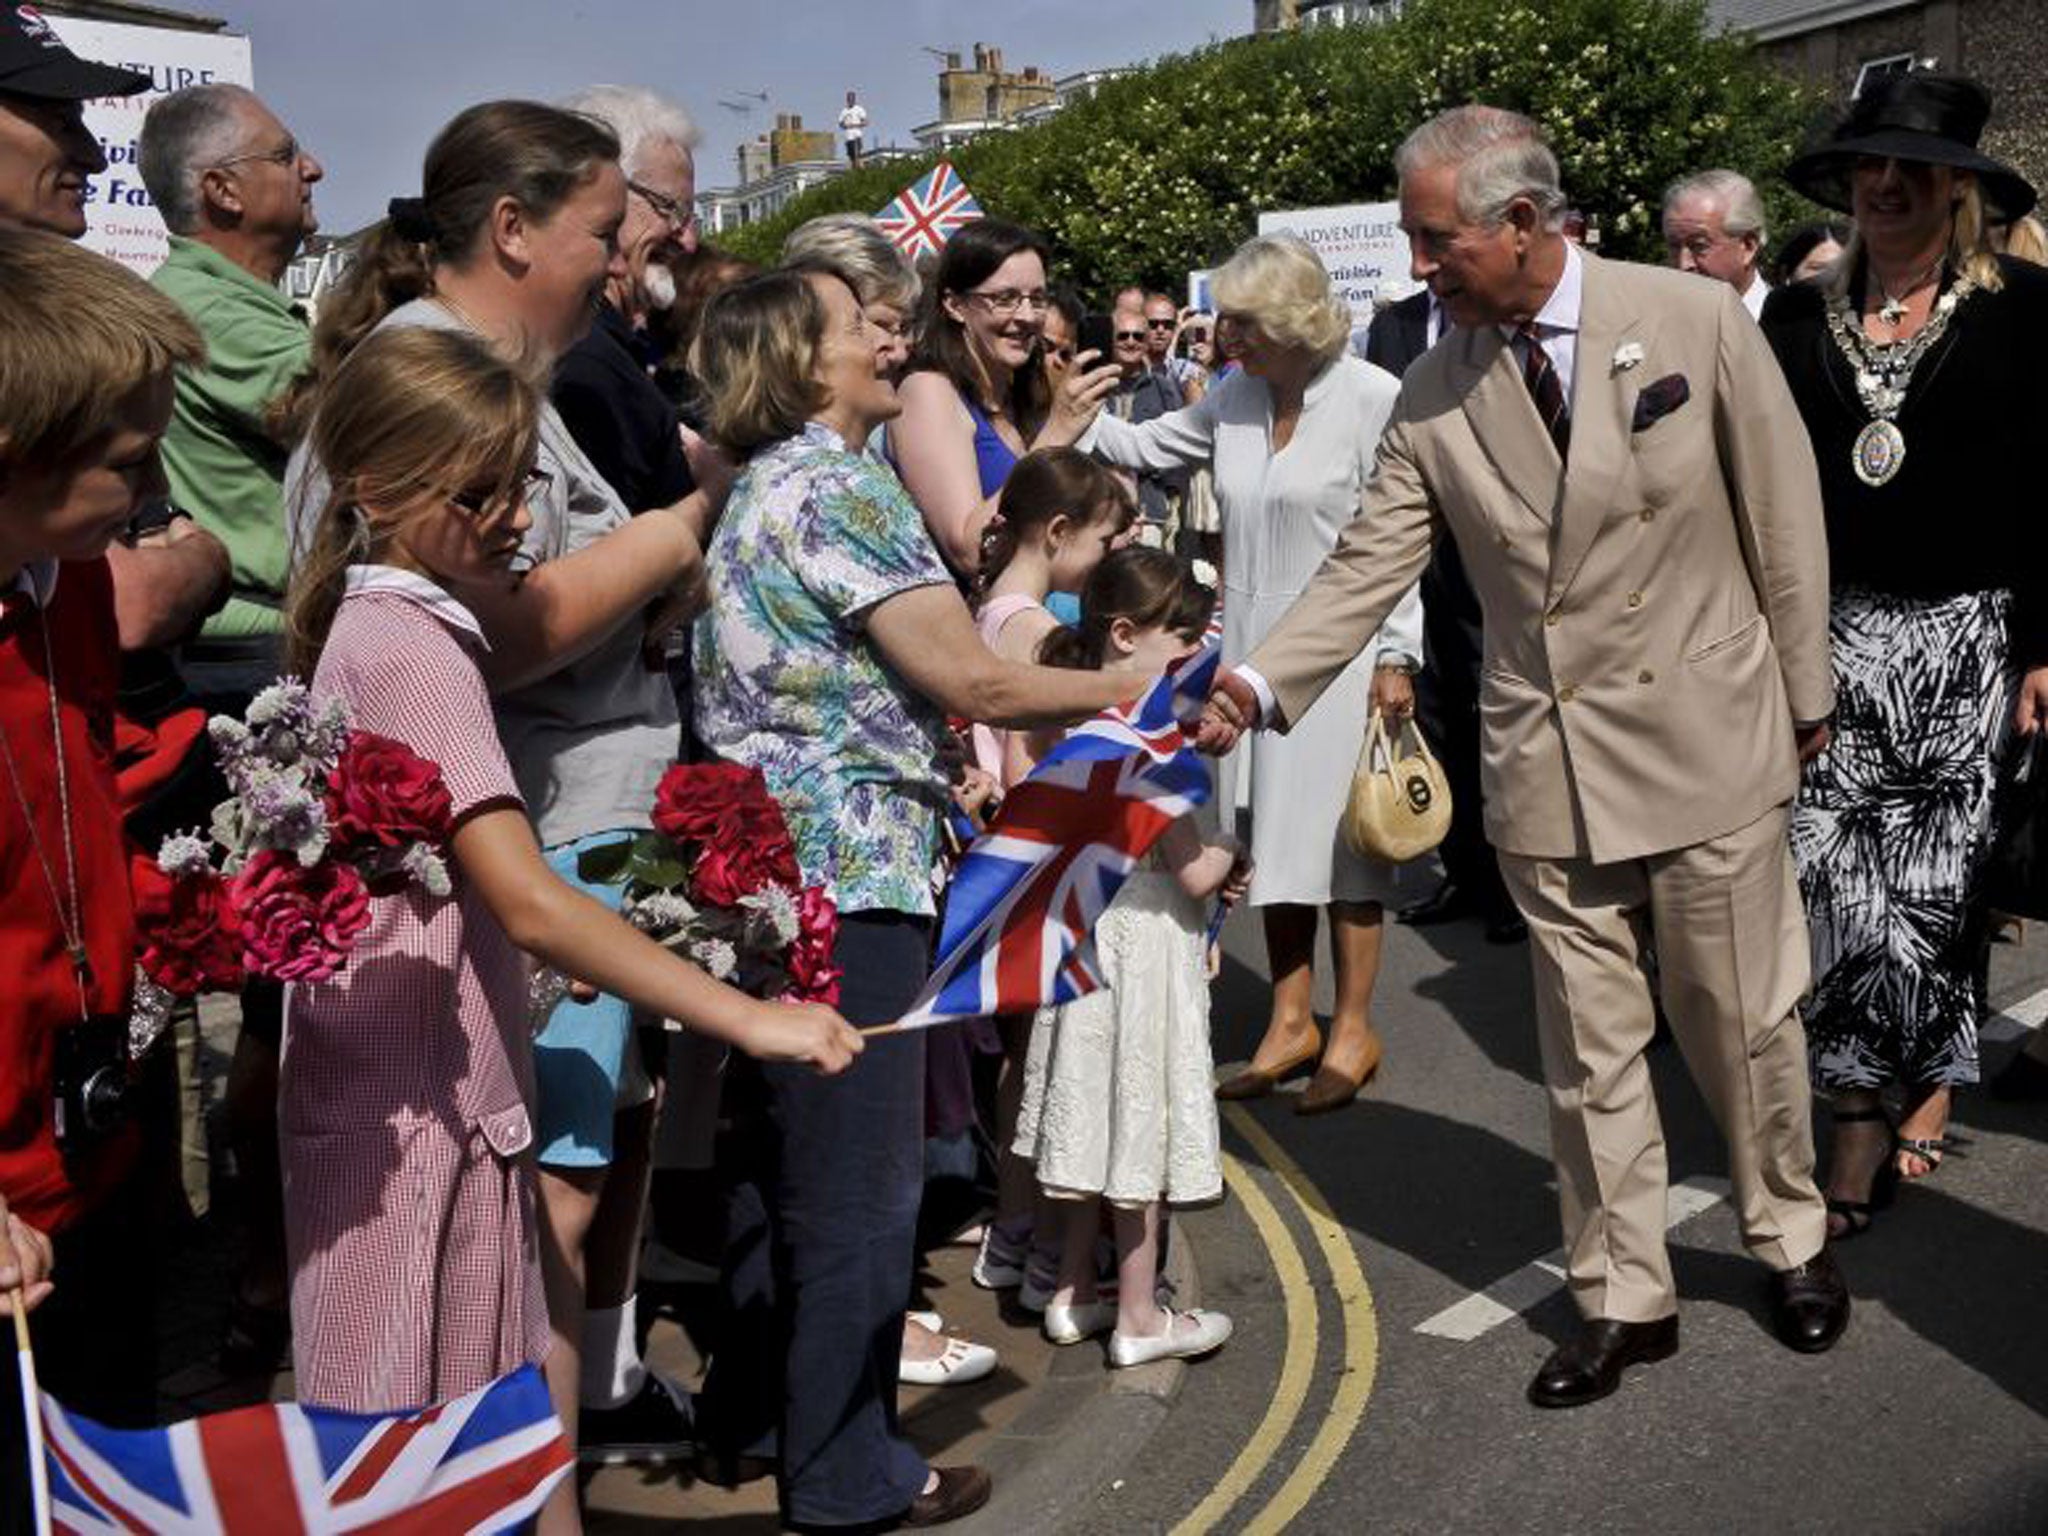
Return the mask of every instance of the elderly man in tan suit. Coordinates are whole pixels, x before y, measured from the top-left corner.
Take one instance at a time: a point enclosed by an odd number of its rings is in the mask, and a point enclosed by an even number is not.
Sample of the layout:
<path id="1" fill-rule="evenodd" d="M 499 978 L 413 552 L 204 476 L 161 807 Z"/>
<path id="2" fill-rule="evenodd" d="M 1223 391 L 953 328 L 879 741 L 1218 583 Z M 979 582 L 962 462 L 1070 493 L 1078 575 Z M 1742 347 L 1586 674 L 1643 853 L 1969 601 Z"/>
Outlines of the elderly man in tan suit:
<path id="1" fill-rule="evenodd" d="M 1244 665 L 1220 681 L 1202 721 L 1203 746 L 1223 751 L 1252 723 L 1282 730 L 1315 702 L 1420 573 L 1438 536 L 1454 537 L 1484 609 L 1483 770 L 1486 828 L 1528 926 L 1571 1288 L 1586 1321 L 1530 1384 L 1537 1405 L 1572 1406 L 1612 1392 L 1625 1365 L 1665 1358 L 1677 1348 L 1676 1294 L 1665 1245 L 1667 1158 L 1645 1056 L 1655 1025 L 1644 947 L 1653 943 L 1664 1010 L 1726 1137 L 1745 1243 L 1772 1271 L 1776 1330 L 1795 1350 L 1826 1350 L 1846 1326 L 1850 1299 L 1826 1250 L 1824 1202 L 1814 1183 L 1806 1052 L 1796 1005 L 1809 980 L 1808 943 L 1785 834 L 1801 756 L 1819 750 L 1833 706 L 1827 648 L 1827 563 L 1816 466 L 1774 359 L 1731 288 L 1582 254 L 1558 233 L 1564 203 L 1554 158 L 1526 118 L 1465 106 L 1419 128 L 1396 157 L 1414 268 L 1458 327 L 1408 371 L 1358 515 L 1304 595 Z"/>

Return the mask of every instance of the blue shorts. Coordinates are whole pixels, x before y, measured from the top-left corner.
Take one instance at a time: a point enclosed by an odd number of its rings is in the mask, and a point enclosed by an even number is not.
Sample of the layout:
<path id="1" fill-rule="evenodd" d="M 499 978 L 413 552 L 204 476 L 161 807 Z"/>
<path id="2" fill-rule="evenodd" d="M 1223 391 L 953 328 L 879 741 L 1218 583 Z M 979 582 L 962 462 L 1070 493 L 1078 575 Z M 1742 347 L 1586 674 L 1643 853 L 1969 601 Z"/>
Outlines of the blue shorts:
<path id="1" fill-rule="evenodd" d="M 643 1021 L 623 999 L 603 993 L 590 1002 L 561 1001 L 533 1042 L 537 1102 L 534 1108 L 536 1158 L 540 1164 L 562 1167 L 604 1167 L 612 1163 L 614 1115 L 646 1101 L 653 1095 L 634 1041 L 636 1023 Z M 548 865 L 566 882 L 616 912 L 622 902 L 622 885 L 591 885 L 578 875 L 577 857 L 586 850 L 629 839 L 637 833 L 607 831 L 545 849 Z"/>

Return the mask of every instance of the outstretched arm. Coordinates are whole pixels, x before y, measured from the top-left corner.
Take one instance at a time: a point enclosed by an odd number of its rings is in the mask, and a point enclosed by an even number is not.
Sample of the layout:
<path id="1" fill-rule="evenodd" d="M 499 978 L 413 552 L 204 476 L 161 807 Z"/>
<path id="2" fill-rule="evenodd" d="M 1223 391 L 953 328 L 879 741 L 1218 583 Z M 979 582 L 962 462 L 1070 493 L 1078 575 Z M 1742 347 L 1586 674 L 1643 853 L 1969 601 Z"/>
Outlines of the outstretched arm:
<path id="1" fill-rule="evenodd" d="M 557 969 L 763 1060 L 804 1062 L 828 1074 L 843 1070 L 863 1047 L 859 1036 L 831 1008 L 762 1002 L 718 981 L 645 935 L 590 897 L 566 884 L 548 867 L 524 813 L 514 807 L 483 810 L 458 826 L 450 847 L 463 879 L 472 882 L 514 943 Z"/>

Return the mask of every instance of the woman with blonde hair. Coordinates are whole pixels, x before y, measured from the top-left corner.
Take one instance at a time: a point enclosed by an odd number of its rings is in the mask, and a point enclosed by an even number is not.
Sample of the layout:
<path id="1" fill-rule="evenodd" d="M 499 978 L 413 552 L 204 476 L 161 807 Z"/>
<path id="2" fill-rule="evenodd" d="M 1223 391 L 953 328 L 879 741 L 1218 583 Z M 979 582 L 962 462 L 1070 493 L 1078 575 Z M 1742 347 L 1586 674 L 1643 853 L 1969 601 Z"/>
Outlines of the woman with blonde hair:
<path id="1" fill-rule="evenodd" d="M 1136 469 L 1211 468 L 1223 533 L 1224 665 L 1246 657 L 1302 590 L 1353 516 L 1399 385 L 1390 373 L 1347 354 L 1352 319 L 1312 248 L 1294 236 L 1258 236 L 1241 246 L 1211 281 L 1219 325 L 1241 364 L 1190 407 L 1139 425 L 1101 414 L 1078 445 L 1115 465 Z M 1422 646 L 1420 598 L 1412 590 L 1346 675 L 1286 735 L 1266 734 L 1249 740 L 1254 874 L 1249 901 L 1262 912 L 1273 977 L 1272 1015 L 1249 1067 L 1218 1089 L 1227 1099 L 1260 1096 L 1291 1072 L 1321 1060 L 1297 1111 L 1315 1113 L 1347 1105 L 1378 1066 L 1382 1049 L 1369 1015 L 1381 944 L 1383 904 L 1396 894 L 1396 870 L 1357 854 L 1342 841 L 1340 822 L 1370 706 L 1395 716 L 1410 713 Z M 1329 910 L 1337 996 L 1327 1050 L 1311 1016 L 1318 907 Z"/>
<path id="2" fill-rule="evenodd" d="M 1968 78 L 1918 73 L 1885 78 L 1863 94 L 1830 140 L 1792 162 L 1786 178 L 1809 197 L 1856 219 L 1847 249 L 1820 282 L 1779 289 L 1762 318 L 1815 450 L 1827 523 L 1831 589 L 1830 641 L 1837 700 L 1828 746 L 1806 767 L 1790 833 L 1811 931 L 1814 979 L 1805 1019 L 1815 1088 L 1832 1098 L 1836 1131 L 1826 1194 L 1835 1238 L 1862 1233 L 1895 1180 L 1927 1178 L 1943 1161 L 1953 1089 L 1976 1082 L 1988 927 L 1982 887 L 1997 770 L 2012 731 L 2036 732 L 2048 716 L 2048 592 L 2031 462 L 2019 446 L 2048 418 L 2048 379 L 2037 362 L 2048 344 L 2048 272 L 1994 252 L 1986 226 L 2026 216 L 2036 192 L 2019 174 L 1976 148 L 1992 107 L 1989 92 Z M 1887 1124 L 1885 1092 L 1899 1095 L 1899 1124 Z"/>

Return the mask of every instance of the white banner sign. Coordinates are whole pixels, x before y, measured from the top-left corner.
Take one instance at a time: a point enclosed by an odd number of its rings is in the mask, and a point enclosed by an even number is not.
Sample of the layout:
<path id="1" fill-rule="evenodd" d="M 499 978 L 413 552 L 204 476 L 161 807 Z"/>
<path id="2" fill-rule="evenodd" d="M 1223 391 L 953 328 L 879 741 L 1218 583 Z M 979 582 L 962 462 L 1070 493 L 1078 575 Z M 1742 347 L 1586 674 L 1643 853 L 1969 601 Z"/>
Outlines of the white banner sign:
<path id="1" fill-rule="evenodd" d="M 1257 230 L 1262 235 L 1285 231 L 1298 235 L 1317 251 L 1337 291 L 1351 307 L 1356 328 L 1368 324 L 1374 312 L 1376 299 L 1399 299 L 1416 288 L 1410 276 L 1408 241 L 1398 225 L 1399 209 L 1395 201 L 1261 213 Z"/>
<path id="2" fill-rule="evenodd" d="M 45 18 L 72 51 L 82 58 L 148 73 L 151 88 L 132 97 L 99 99 L 85 103 L 84 125 L 98 139 L 109 166 L 90 181 L 86 209 L 88 228 L 81 243 L 146 275 L 155 269 L 167 252 L 165 230 L 137 172 L 136 140 L 147 108 L 159 97 L 187 86 L 220 82 L 254 87 L 250 40 L 245 36 L 154 28 L 49 15 Z"/>

